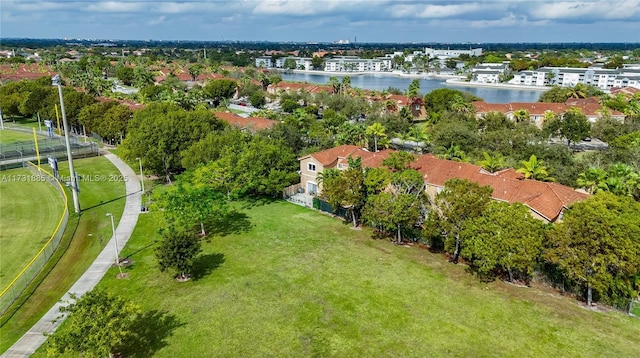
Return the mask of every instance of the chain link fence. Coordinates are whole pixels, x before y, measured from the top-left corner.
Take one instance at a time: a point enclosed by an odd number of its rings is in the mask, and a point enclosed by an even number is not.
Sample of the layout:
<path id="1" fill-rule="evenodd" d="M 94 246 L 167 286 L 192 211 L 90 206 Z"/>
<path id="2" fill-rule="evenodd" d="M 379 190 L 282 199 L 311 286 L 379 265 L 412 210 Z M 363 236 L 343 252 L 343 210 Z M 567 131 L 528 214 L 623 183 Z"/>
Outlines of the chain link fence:
<path id="1" fill-rule="evenodd" d="M 28 262 L 18 275 L 9 282 L 9 284 L 0 291 L 0 316 L 4 314 L 9 308 L 20 296 L 42 270 L 56 250 L 61 240 L 67 224 L 69 215 L 68 204 L 68 199 L 63 187 L 59 181 L 54 178 L 52 174 L 45 170 L 41 169 L 47 176 L 47 181 L 57 189 L 61 193 L 64 203 L 64 209 L 57 226 L 53 233 L 37 254 Z M 29 163 L 32 168 L 36 168 L 35 164 Z"/>

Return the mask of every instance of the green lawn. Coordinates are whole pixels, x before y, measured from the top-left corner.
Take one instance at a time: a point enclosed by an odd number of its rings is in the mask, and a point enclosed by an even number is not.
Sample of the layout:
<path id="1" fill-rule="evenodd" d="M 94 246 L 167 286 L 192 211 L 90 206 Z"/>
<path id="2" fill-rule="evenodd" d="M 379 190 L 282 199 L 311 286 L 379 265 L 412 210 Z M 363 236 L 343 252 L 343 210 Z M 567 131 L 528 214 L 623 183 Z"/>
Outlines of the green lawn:
<path id="1" fill-rule="evenodd" d="M 61 218 L 64 208 L 64 201 L 58 190 L 52 185 L 46 181 L 47 177 L 45 173 L 38 174 L 25 168 L 4 171 L 0 172 L 0 290 L 4 289 L 24 267 L 40 250 L 54 232 Z"/>
<path id="2" fill-rule="evenodd" d="M 104 181 L 80 181 L 80 202 L 83 210 L 81 215 L 74 214 L 71 192 L 67 189 L 71 215 L 58 255 L 54 255 L 51 264 L 55 264 L 46 277 L 38 279 L 39 284 L 33 293 L 24 295 L 25 303 L 14 307 L 0 319 L 0 352 L 4 352 L 46 312 L 73 284 L 86 270 L 112 236 L 110 219 L 104 215 L 108 212 L 113 213 L 117 224 L 122 214 L 125 201 L 125 186 L 123 181 Z M 97 177 L 113 175 L 115 177 L 121 173 L 104 156 L 73 161 L 77 171 L 80 175 Z M 60 162 L 61 175 L 68 176 L 67 162 Z"/>
<path id="3" fill-rule="evenodd" d="M 23 141 L 29 141 L 33 142 L 33 134 L 25 132 L 17 131 L 6 129 L 0 131 L 0 143 L 6 144 Z"/>
<path id="4" fill-rule="evenodd" d="M 583 356 L 636 357 L 640 349 L 640 320 L 615 312 L 595 312 L 585 309 L 574 299 L 549 290 L 517 287 L 500 282 L 482 283 L 465 271 L 465 266 L 448 264 L 443 257 L 416 246 L 397 246 L 385 240 L 372 240 L 370 229 L 355 230 L 333 218 L 283 201 L 248 208 L 218 235 L 205 244 L 193 281 L 178 283 L 167 274 L 159 272 L 154 256 L 155 242 L 158 238 L 159 212 L 143 214 L 124 252 L 134 260 L 127 279 L 119 281 L 113 268 L 99 286 L 127 297 L 150 311 L 139 322 L 139 330 L 148 340 L 131 348 L 124 356 L 145 357 L 271 356 L 278 357 L 336 356 L 341 357 L 462 356 L 552 357 Z"/>

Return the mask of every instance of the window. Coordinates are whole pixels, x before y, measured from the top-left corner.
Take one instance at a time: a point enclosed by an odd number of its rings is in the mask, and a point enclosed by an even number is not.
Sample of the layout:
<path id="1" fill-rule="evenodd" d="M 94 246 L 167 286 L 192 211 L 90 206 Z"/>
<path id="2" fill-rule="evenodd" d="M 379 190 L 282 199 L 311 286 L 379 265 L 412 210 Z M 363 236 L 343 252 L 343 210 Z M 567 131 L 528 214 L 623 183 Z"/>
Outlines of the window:
<path id="1" fill-rule="evenodd" d="M 308 170 L 314 172 L 316 171 L 316 165 L 313 163 L 308 163 Z"/>

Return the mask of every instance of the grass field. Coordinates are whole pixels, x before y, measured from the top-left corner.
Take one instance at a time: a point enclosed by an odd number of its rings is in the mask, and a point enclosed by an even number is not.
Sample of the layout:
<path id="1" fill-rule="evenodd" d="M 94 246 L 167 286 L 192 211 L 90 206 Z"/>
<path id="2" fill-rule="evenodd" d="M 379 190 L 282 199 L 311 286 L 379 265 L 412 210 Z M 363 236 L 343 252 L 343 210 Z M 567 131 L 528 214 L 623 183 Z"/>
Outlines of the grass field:
<path id="1" fill-rule="evenodd" d="M 17 131 L 7 129 L 3 130 L 0 130 L 0 143 L 5 144 L 13 143 L 23 141 L 33 141 L 33 134 L 31 133 Z"/>
<path id="2" fill-rule="evenodd" d="M 131 357 L 252 357 L 306 357 L 310 356 L 367 357 L 405 357 L 444 356 L 477 357 L 495 356 L 518 357 L 576 357 L 581 356 L 636 357 L 640 349 L 640 320 L 615 312 L 595 312 L 585 309 L 574 298 L 561 296 L 551 290 L 517 287 L 500 282 L 482 283 L 465 271 L 465 266 L 448 264 L 443 257 L 416 246 L 396 246 L 385 240 L 372 240 L 369 229 L 355 230 L 331 217 L 282 201 L 246 208 L 204 246 L 193 280 L 181 284 L 158 270 L 154 252 L 159 217 L 157 211 L 141 215 L 135 232 L 123 252 L 133 260 L 127 280 L 118 280 L 113 268 L 98 286 L 122 295 L 143 306 L 149 313 L 139 320 L 139 331 L 148 340 L 122 352 Z"/>
<path id="3" fill-rule="evenodd" d="M 52 185 L 46 181 L 46 173 L 38 174 L 25 168 L 2 171 L 0 177 L 0 290 L 4 289 L 51 237 L 59 222 L 64 209 L 64 201 L 58 190 Z"/>
<path id="4" fill-rule="evenodd" d="M 125 198 L 125 182 L 108 180 L 109 176 L 118 177 L 119 171 L 104 156 L 73 161 L 79 175 L 97 177 L 106 176 L 107 180 L 97 181 L 80 180 L 80 201 L 82 208 L 81 215 L 73 214 L 73 205 L 70 191 L 68 194 L 71 213 L 67 229 L 60 245 L 62 249 L 50 262 L 55 265 L 44 279 L 40 277 L 38 281 L 41 281 L 34 292 L 25 295 L 26 302 L 16 306 L 5 315 L 0 322 L 0 352 L 4 352 L 45 313 L 73 284 L 86 270 L 106 244 L 111 236 L 111 228 L 110 219 L 104 215 L 108 212 L 113 213 L 117 224 L 124 208 Z M 60 172 L 64 177 L 69 175 L 66 162 L 60 162 Z"/>

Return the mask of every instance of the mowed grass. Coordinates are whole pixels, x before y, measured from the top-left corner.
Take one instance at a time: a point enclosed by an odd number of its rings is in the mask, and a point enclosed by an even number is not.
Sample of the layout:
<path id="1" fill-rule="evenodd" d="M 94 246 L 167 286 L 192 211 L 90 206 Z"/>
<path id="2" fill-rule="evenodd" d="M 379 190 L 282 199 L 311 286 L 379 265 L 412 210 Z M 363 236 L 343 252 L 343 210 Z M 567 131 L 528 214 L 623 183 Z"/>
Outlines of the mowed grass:
<path id="1" fill-rule="evenodd" d="M 55 231 L 64 211 L 64 200 L 58 190 L 46 180 L 50 178 L 44 172 L 38 173 L 24 168 L 4 171 L 0 172 L 0 290 L 4 289 L 41 249 Z"/>
<path id="2" fill-rule="evenodd" d="M 136 229 L 123 254 L 131 257 L 133 265 L 127 269 L 129 277 L 123 280 L 116 279 L 117 269 L 109 271 L 99 286 L 128 298 L 150 311 L 137 328 L 148 340 L 125 351 L 125 356 L 148 357 L 305 357 L 309 356 L 366 357 L 414 357 L 437 356 L 481 357 L 492 356 L 521 357 L 564 357 L 569 356 L 636 357 L 640 351 L 640 320 L 615 312 L 595 312 L 584 308 L 573 298 L 560 296 L 553 291 L 512 286 L 501 282 L 483 283 L 467 273 L 464 266 L 448 264 L 443 257 L 416 246 L 397 246 L 385 240 L 373 240 L 369 229 L 354 230 L 337 219 L 286 202 L 275 202 L 243 209 L 245 217 L 239 216 L 222 230 L 228 234 L 214 236 L 204 244 L 193 281 L 178 283 L 168 273 L 159 272 L 154 255 L 161 218 L 157 211 L 141 215 Z"/>
<path id="3" fill-rule="evenodd" d="M 0 130 L 0 144 L 8 144 L 23 141 L 29 141 L 33 142 L 33 134 L 25 132 L 15 131 L 7 129 L 3 129 L 5 130 Z"/>
<path id="4" fill-rule="evenodd" d="M 126 199 L 124 182 L 116 180 L 109 180 L 110 176 L 117 179 L 120 174 L 119 170 L 105 157 L 94 157 L 74 161 L 76 172 L 83 176 L 97 178 L 106 177 L 105 180 L 93 181 L 83 180 L 80 184 L 80 202 L 82 209 L 81 215 L 74 214 L 71 191 L 67 190 L 69 200 L 70 214 L 69 223 L 58 252 L 51 260 L 51 265 L 55 265 L 45 277 L 39 277 L 35 286 L 6 314 L 2 317 L 0 331 L 0 352 L 4 352 L 32 326 L 75 282 L 88 268 L 108 241 L 112 234 L 110 219 L 104 215 L 108 212 L 113 213 L 116 225 L 121 217 Z M 60 174 L 68 178 L 69 172 L 66 162 L 59 162 Z"/>

